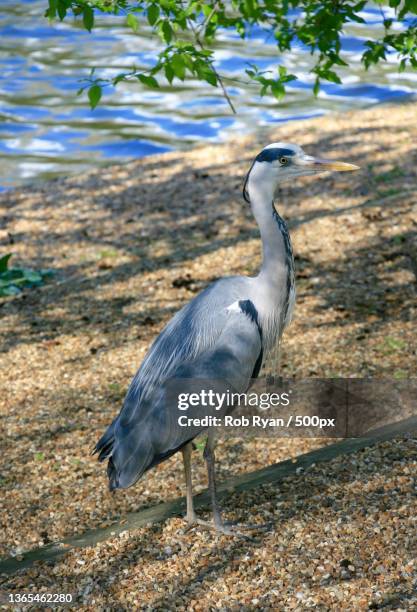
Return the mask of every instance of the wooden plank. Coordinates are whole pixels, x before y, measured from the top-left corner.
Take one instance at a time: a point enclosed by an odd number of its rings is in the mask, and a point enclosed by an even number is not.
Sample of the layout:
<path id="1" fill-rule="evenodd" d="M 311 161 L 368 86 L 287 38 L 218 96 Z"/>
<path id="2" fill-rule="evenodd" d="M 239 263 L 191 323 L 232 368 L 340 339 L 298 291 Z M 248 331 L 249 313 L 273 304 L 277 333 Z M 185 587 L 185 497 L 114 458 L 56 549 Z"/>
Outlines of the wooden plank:
<path id="1" fill-rule="evenodd" d="M 304 454 L 295 459 L 290 459 L 253 472 L 228 479 L 218 486 L 219 497 L 224 497 L 235 491 L 246 491 L 268 483 L 275 483 L 292 474 L 300 467 L 305 469 L 315 463 L 327 462 L 339 456 L 356 452 L 380 442 L 394 439 L 417 431 L 417 415 L 405 420 L 380 428 L 369 433 L 366 437 L 344 440 Z M 28 551 L 20 561 L 13 557 L 0 560 L 0 574 L 11 574 L 19 570 L 29 567 L 36 562 L 45 561 L 52 562 L 59 559 L 70 550 L 94 545 L 117 535 L 123 531 L 136 529 L 151 523 L 159 522 L 176 515 L 182 514 L 185 509 L 185 497 L 168 502 L 133 513 L 127 514 L 124 519 L 106 527 L 91 530 L 81 535 L 65 539 L 61 542 L 48 545 Z M 195 507 L 199 508 L 209 505 L 209 496 L 207 490 L 195 497 Z"/>

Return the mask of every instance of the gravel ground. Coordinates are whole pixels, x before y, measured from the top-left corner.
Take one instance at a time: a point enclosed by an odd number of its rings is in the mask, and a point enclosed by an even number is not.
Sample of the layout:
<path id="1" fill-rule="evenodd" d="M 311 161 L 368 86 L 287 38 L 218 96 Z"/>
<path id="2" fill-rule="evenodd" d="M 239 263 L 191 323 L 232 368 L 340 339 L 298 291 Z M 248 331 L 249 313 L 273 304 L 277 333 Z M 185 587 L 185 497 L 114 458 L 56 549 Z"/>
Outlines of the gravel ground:
<path id="1" fill-rule="evenodd" d="M 276 206 L 289 223 L 296 256 L 298 296 L 294 320 L 285 337 L 281 357 L 281 374 L 286 377 L 337 376 L 408 378 L 415 375 L 415 293 L 417 258 L 415 241 L 417 156 L 413 146 L 417 136 L 417 104 L 408 103 L 289 124 L 255 138 L 149 158 L 76 177 L 0 194 L 0 238 L 3 252 L 14 251 L 14 264 L 56 269 L 56 277 L 44 287 L 1 302 L 0 409 L 4 431 L 0 463 L 1 511 L 5 527 L 0 534 L 0 554 L 7 556 L 111 522 L 124 514 L 183 494 L 180 457 L 174 457 L 151 472 L 131 490 L 109 495 L 104 470 L 88 452 L 118 410 L 128 383 L 154 337 L 173 313 L 211 280 L 225 274 L 254 273 L 259 265 L 260 247 L 253 219 L 241 197 L 242 179 L 254 155 L 267 141 L 288 140 L 302 144 L 307 151 L 357 163 L 363 170 L 353 175 L 329 175 L 282 186 Z M 68 556 L 54 567 L 42 565 L 5 582 L 7 589 L 55 586 L 85 596 L 87 605 L 129 609 L 140 604 L 155 609 L 245 609 L 365 609 L 386 604 L 385 609 L 413 609 L 412 584 L 416 577 L 412 549 L 412 528 L 417 506 L 412 480 L 416 456 L 413 440 L 386 443 L 345 461 L 341 459 L 291 479 L 276 490 L 269 487 L 228 500 L 226 515 L 260 521 L 273 516 L 277 528 L 254 545 L 197 530 L 181 536 L 182 520 L 174 519 Z M 330 441 L 269 439 L 220 441 L 220 478 L 262 467 L 309 450 Z M 201 455 L 195 466 L 196 492 L 207 486 Z"/>
<path id="2" fill-rule="evenodd" d="M 417 446 L 416 439 L 383 443 L 350 456 L 343 456 L 327 464 L 314 465 L 305 472 L 287 478 L 278 486 L 265 485 L 255 490 L 230 496 L 225 506 L 229 519 L 247 520 L 246 512 L 250 511 L 250 520 L 258 523 L 273 522 L 273 530 L 250 541 L 235 537 L 217 536 L 200 528 L 184 533 L 184 522 L 179 518 L 121 534 L 93 547 L 68 553 L 61 562 L 49 565 L 43 564 L 2 580 L 2 589 L 7 592 L 57 592 L 73 594 L 78 609 L 157 610 L 323 610 L 352 611 L 374 609 L 397 610 L 415 610 L 417 606 L 416 488 Z"/>

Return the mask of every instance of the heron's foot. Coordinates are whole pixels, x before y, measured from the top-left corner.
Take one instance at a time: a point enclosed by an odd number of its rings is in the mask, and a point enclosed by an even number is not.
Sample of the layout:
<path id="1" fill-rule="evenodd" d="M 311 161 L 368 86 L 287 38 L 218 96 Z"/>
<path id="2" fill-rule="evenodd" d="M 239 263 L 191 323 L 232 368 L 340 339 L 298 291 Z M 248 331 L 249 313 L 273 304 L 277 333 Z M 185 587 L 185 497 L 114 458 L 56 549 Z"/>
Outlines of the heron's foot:
<path id="1" fill-rule="evenodd" d="M 195 527 L 199 526 L 229 536 L 240 537 L 247 540 L 253 539 L 247 534 L 241 533 L 237 525 L 228 524 L 218 520 L 211 521 L 205 520 L 199 518 L 195 515 L 191 516 L 186 515 L 185 518 L 188 524 L 186 528 L 186 532 Z"/>
<path id="2" fill-rule="evenodd" d="M 215 528 L 215 523 L 211 521 L 207 521 L 199 518 L 196 514 L 191 514 L 193 515 L 186 515 L 184 518 L 187 523 L 186 531 L 187 531 L 194 527 L 201 526 L 206 528 L 213 529 Z"/>
<path id="3" fill-rule="evenodd" d="M 187 512 L 187 513 L 184 517 L 184 519 L 188 524 L 190 526 L 194 525 L 198 520 L 198 519 L 197 515 L 193 512 Z"/>
<path id="4" fill-rule="evenodd" d="M 187 532 L 198 524 L 200 520 L 194 512 L 189 513 L 188 511 L 187 513 L 184 517 L 184 521 L 185 520 L 187 524 L 185 530 L 185 532 Z"/>

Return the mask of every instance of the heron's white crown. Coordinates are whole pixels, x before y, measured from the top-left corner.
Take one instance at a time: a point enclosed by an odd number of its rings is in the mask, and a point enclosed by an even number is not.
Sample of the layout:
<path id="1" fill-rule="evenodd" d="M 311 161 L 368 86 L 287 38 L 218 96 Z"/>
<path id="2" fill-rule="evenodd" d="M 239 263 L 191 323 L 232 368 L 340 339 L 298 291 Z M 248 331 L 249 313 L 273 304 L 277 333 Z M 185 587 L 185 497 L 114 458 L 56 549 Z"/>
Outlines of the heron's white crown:
<path id="1" fill-rule="evenodd" d="M 281 142 L 275 142 L 269 144 L 263 148 L 263 150 L 276 149 L 285 149 L 293 151 L 295 155 L 304 154 L 304 152 L 302 148 L 298 145 L 293 143 Z"/>

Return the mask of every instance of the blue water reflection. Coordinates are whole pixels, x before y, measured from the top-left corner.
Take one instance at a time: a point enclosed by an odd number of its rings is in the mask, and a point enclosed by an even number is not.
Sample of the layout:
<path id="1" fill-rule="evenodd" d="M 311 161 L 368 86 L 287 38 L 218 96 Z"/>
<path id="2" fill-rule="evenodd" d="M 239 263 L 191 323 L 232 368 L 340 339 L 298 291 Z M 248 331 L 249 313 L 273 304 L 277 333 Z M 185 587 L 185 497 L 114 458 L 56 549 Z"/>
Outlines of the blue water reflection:
<path id="1" fill-rule="evenodd" d="M 387 95 L 387 88 L 375 85 L 360 85 L 352 87 L 349 87 L 331 84 L 325 84 L 322 89 L 327 94 L 335 96 L 341 96 L 346 97 L 361 98 L 365 100 L 371 100 L 377 102 L 381 102 L 387 99 L 388 96 L 391 99 L 396 99 L 404 96 L 410 93 L 410 90 L 405 88 L 399 88 L 391 87 L 389 90 L 389 95 Z"/>
<path id="2" fill-rule="evenodd" d="M 103 144 L 89 147 L 85 147 L 85 150 L 96 151 L 108 158 L 116 158 L 121 157 L 126 158 L 137 157 L 141 157 L 154 154 L 167 152 L 171 149 L 166 146 L 161 146 L 154 143 L 138 140 L 131 139 L 128 141 L 122 141 Z"/>
<path id="3" fill-rule="evenodd" d="M 348 70 L 341 70 L 343 85 L 325 83 L 318 99 L 312 95 L 311 59 L 299 42 L 288 56 L 280 56 L 274 38 L 258 26 L 252 26 L 250 41 L 242 41 L 234 32 L 222 31 L 216 50 L 216 65 L 224 77 L 228 92 L 238 110 L 238 115 L 234 117 L 220 91 L 197 81 L 178 82 L 156 91 L 144 89 L 137 83 L 106 88 L 102 102 L 93 113 L 89 108 L 85 96 L 78 97 L 77 92 L 92 67 L 97 66 L 97 74 L 108 78 L 135 65 L 143 69 L 150 65 L 160 49 L 159 43 L 146 28 L 136 35 L 124 28 L 123 17 L 103 16 L 96 20 L 98 26 L 91 35 L 74 20 L 49 25 L 43 17 L 47 0 L 24 0 L 19 3 L 5 0 L 0 5 L 0 35 L 2 54 L 0 65 L 0 184 L 5 187 L 38 177 L 44 178 L 79 171 L 117 159 L 126 159 L 163 152 L 192 142 L 224 140 L 235 133 L 252 130 L 259 125 L 265 126 L 322 114 L 335 109 L 341 110 L 404 96 L 415 90 L 415 75 L 406 72 L 398 76 L 396 62 L 390 58 L 373 73 L 365 73 L 360 63 L 365 41 L 372 31 L 376 36 L 382 31 L 380 10 L 369 5 L 360 13 L 366 24 L 353 24 L 347 28 L 342 41 L 342 48 L 351 65 Z M 300 79 L 290 83 L 287 96 L 282 106 L 269 96 L 259 98 L 257 86 L 249 83 L 244 71 L 250 63 L 256 63 L 261 70 L 275 69 L 281 62 Z"/>

